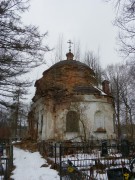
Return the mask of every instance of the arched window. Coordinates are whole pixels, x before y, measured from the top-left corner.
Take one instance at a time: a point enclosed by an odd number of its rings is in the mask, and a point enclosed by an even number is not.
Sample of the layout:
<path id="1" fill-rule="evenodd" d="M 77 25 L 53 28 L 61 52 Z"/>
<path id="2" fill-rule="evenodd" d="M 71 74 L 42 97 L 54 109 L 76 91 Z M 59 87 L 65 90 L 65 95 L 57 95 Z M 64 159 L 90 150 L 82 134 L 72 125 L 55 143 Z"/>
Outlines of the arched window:
<path id="1" fill-rule="evenodd" d="M 97 111 L 95 114 L 95 130 L 100 131 L 105 130 L 105 122 L 103 113 L 101 111 Z"/>
<path id="2" fill-rule="evenodd" d="M 78 132 L 79 130 L 79 116 L 77 112 L 75 111 L 70 111 L 67 113 L 66 120 L 66 132 Z"/>

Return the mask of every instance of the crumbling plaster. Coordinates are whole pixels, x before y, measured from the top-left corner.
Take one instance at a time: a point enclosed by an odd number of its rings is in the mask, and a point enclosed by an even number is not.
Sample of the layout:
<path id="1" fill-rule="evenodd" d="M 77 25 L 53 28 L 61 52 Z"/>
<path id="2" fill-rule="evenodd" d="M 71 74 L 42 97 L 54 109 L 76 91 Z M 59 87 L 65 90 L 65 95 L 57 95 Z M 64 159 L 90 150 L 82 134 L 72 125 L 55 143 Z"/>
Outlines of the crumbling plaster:
<path id="1" fill-rule="evenodd" d="M 113 124 L 113 115 L 112 110 L 113 112 L 113 107 L 112 103 L 108 103 L 106 98 L 103 96 L 99 99 L 98 99 L 93 95 L 74 95 L 71 101 L 64 102 L 60 104 L 55 105 L 55 110 L 53 107 L 53 100 L 48 103 L 43 103 L 44 101 L 42 100 L 42 106 L 40 100 L 38 105 L 38 101 L 36 102 L 37 112 L 39 112 L 43 114 L 43 121 L 42 134 L 38 133 L 39 139 L 45 140 L 49 139 L 62 140 L 71 139 L 75 137 L 85 136 L 84 135 L 84 131 L 81 120 L 83 122 L 85 126 L 86 136 L 88 140 L 91 136 L 92 136 L 96 138 L 110 138 L 115 137 Z M 79 132 L 72 133 L 66 132 L 66 116 L 69 110 L 70 112 L 71 110 L 75 111 L 80 114 L 79 128 Z M 105 128 L 106 132 L 96 132 L 95 121 L 94 116 L 95 118 L 95 113 L 99 111 L 104 114 Z M 40 115 L 38 122 L 38 126 L 40 129 L 41 123 Z"/>
<path id="2" fill-rule="evenodd" d="M 113 100 L 108 89 L 108 84 L 105 84 L 105 88 L 109 93 L 108 95 L 97 87 L 98 84 L 95 75 L 94 71 L 86 65 L 78 61 L 70 60 L 65 60 L 57 63 L 43 73 L 43 77 L 36 81 L 35 85 L 36 89 L 35 97 L 34 95 L 33 100 L 33 108 L 35 109 L 34 114 L 36 121 L 37 121 L 35 125 L 38 129 L 38 140 L 64 140 L 73 139 L 80 136 L 84 138 L 88 139 L 92 136 L 96 138 L 115 138 L 113 118 L 114 111 Z M 78 113 L 80 118 L 79 123 L 79 132 L 66 132 L 66 116 L 69 111 L 75 111 Z M 96 112 L 103 113 L 102 118 L 104 121 L 104 127 L 100 128 L 100 131 L 96 129 L 95 124 L 95 116 Z M 43 123 L 42 120 L 42 116 L 43 118 Z"/>

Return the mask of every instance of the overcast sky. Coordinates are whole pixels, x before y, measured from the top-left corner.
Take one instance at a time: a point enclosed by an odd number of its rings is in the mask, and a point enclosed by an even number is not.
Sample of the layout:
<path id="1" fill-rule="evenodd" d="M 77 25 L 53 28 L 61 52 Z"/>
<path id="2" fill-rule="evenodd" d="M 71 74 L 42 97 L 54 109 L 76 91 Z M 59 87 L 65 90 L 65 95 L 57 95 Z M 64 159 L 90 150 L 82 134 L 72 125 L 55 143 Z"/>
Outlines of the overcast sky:
<path id="1" fill-rule="evenodd" d="M 26 24 L 30 24 L 37 25 L 42 33 L 48 31 L 47 43 L 51 48 L 55 47 L 58 41 L 59 36 L 63 35 L 64 44 L 65 48 L 64 55 L 68 50 L 68 46 L 67 42 L 70 38 L 72 42 L 73 41 L 80 42 L 80 47 L 82 55 L 86 50 L 91 50 L 97 53 L 99 49 L 99 54 L 102 67 L 106 67 L 109 64 L 120 62 L 121 60 L 116 51 L 118 47 L 116 44 L 116 40 L 118 29 L 113 26 L 113 21 L 115 17 L 115 12 L 112 4 L 106 3 L 105 0 L 30 0 L 30 7 L 29 12 L 25 12 L 23 16 L 23 20 Z M 41 77 L 42 73 L 47 66 L 44 66 L 37 71 L 36 79 L 37 78 Z M 48 56 L 46 56 L 48 64 L 49 62 Z"/>
<path id="2" fill-rule="evenodd" d="M 115 49 L 118 48 L 116 45 L 117 28 L 113 26 L 112 22 L 113 22 L 115 15 L 114 9 L 112 4 L 107 3 L 103 0 L 30 0 L 30 7 L 29 12 L 25 13 L 23 17 L 25 23 L 34 24 L 38 26 L 41 32 L 45 32 L 48 31 L 48 36 L 47 41 L 50 47 L 55 47 L 58 41 L 58 37 L 62 34 L 64 38 L 65 48 L 67 45 L 67 52 L 68 50 L 68 46 L 67 42 L 70 38 L 73 41 L 80 42 L 81 52 L 82 54 L 86 50 L 91 50 L 97 52 L 99 48 L 99 53 L 101 58 L 101 62 L 104 67 L 108 64 L 118 62 L 120 59 Z"/>

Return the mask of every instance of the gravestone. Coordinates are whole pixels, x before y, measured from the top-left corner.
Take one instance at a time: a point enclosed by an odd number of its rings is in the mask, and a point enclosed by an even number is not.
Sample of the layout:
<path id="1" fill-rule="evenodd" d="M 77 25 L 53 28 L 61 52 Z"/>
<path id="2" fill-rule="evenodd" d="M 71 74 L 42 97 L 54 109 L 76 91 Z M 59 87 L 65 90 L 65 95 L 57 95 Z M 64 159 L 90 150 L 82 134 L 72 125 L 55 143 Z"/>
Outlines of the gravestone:
<path id="1" fill-rule="evenodd" d="M 109 169 L 107 170 L 107 174 L 108 180 L 122 180 L 129 179 L 131 177 L 131 173 L 128 169 L 124 167 L 125 168 L 117 168 Z"/>
<path id="2" fill-rule="evenodd" d="M 4 169 L 2 165 L 2 163 L 0 163 L 0 175 L 1 177 L 4 173 Z"/>
<path id="3" fill-rule="evenodd" d="M 3 147 L 4 146 L 0 145 L 0 156 L 3 156 Z"/>
<path id="4" fill-rule="evenodd" d="M 134 179 L 135 177 L 135 158 L 131 160 L 130 165 L 130 169 L 133 174 Z"/>
<path id="5" fill-rule="evenodd" d="M 129 156 L 129 144 L 128 140 L 124 139 L 121 141 L 121 152 L 123 157 Z"/>
<path id="6" fill-rule="evenodd" d="M 102 141 L 101 154 L 101 156 L 106 156 L 108 154 L 107 141 L 105 140 L 103 141 Z"/>

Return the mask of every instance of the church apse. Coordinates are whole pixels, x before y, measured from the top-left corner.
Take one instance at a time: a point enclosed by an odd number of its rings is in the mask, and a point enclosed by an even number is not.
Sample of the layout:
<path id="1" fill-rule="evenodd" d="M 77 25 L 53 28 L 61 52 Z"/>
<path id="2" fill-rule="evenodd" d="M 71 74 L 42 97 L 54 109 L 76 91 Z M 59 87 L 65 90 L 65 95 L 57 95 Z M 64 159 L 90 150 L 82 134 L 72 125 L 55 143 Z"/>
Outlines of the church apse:
<path id="1" fill-rule="evenodd" d="M 98 135 L 94 132 L 100 129 L 104 129 L 103 122 L 103 118 L 99 118 L 104 116 L 104 112 L 97 111 L 99 104 L 105 107 L 109 114 L 108 116 L 111 117 L 114 112 L 113 102 L 113 98 L 109 91 L 109 95 L 102 90 L 98 88 L 98 83 L 94 71 L 90 67 L 83 63 L 79 61 L 73 59 L 73 55 L 70 50 L 67 54 L 67 59 L 56 63 L 44 72 L 42 78 L 36 81 L 35 85 L 36 89 L 35 95 L 33 98 L 33 106 L 39 114 L 41 118 L 40 109 L 41 107 L 43 110 L 43 121 L 39 129 L 40 132 L 42 128 L 42 133 L 38 133 L 38 139 L 46 140 L 50 139 L 59 140 L 68 140 L 81 136 L 89 139 L 89 134 L 94 134 L 95 138 Z M 81 105 L 86 105 L 84 111 L 81 111 Z M 77 104 L 78 104 L 78 110 L 71 106 Z M 113 122 L 108 121 L 110 127 Z M 109 90 L 107 84 L 105 90 Z M 95 124 L 97 124 L 97 128 L 95 131 Z M 113 135 L 113 130 L 110 128 L 111 132 Z M 85 116 L 85 120 L 81 121 Z"/>

